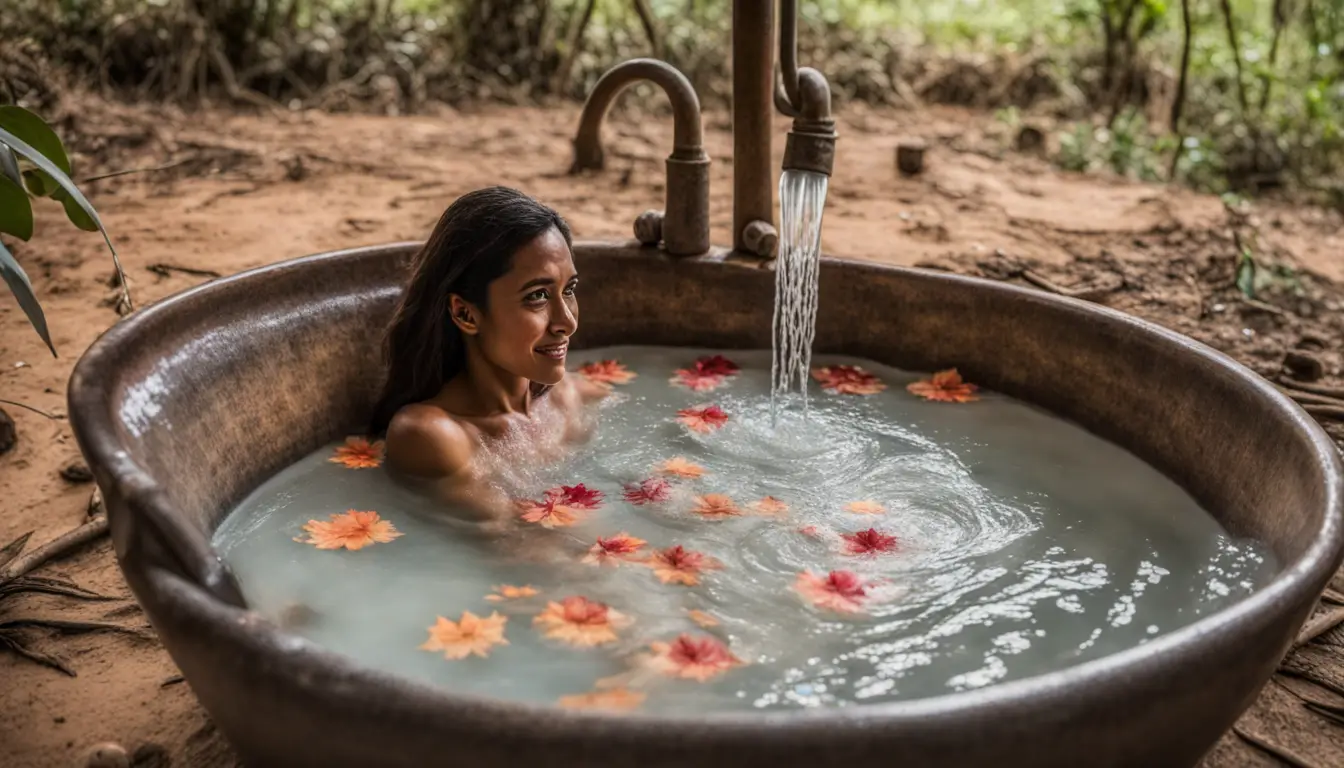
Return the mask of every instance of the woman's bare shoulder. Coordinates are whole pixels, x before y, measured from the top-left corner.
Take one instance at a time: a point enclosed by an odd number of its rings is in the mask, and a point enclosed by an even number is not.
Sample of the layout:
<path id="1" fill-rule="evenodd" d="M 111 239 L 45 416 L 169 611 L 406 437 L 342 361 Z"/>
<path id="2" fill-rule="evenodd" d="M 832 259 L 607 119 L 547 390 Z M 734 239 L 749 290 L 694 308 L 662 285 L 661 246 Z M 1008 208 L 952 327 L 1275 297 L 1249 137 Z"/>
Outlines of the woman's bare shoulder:
<path id="1" fill-rule="evenodd" d="M 469 465 L 474 451 L 474 442 L 466 427 L 449 413 L 433 405 L 419 403 L 402 407 L 389 424 L 385 442 L 388 461 L 393 468 L 400 472 L 418 477 L 433 478 L 449 477 L 465 471 Z"/>

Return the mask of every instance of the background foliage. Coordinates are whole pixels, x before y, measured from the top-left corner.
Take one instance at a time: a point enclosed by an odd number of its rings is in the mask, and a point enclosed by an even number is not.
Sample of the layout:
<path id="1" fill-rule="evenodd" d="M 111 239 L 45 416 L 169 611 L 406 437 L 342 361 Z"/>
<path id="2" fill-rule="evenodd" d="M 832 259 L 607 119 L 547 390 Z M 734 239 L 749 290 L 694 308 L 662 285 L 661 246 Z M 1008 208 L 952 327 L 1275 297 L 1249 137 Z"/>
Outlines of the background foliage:
<path id="1" fill-rule="evenodd" d="M 1204 189 L 1255 192 L 1287 187 L 1339 204 L 1344 196 L 1332 180 L 1342 163 L 1344 109 L 1344 0 L 813 0 L 802 3 L 801 59 L 827 73 L 841 98 L 896 105 L 935 103 L 998 109 L 1005 122 L 1042 124 L 1054 137 L 1050 149 L 1061 166 L 1077 170 L 1102 169 L 1149 179 L 1176 178 Z M 433 104 L 485 100 L 515 103 L 581 98 L 605 69 L 625 57 L 656 54 L 686 71 L 710 106 L 729 99 L 729 0 L 26 0 L 10 0 L 0 20 L 0 100 L 41 107 L 63 77 L 122 98 L 193 104 L 219 98 L 260 107 L 419 111 Z"/>

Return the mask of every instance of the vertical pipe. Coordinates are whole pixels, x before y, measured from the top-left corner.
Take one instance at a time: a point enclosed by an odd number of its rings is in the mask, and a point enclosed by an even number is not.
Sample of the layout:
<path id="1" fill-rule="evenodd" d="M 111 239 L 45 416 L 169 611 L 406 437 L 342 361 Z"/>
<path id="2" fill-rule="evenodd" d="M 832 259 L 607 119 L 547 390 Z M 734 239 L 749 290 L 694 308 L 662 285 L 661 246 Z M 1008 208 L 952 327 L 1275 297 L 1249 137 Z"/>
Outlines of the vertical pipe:
<path id="1" fill-rule="evenodd" d="M 772 131 L 771 126 L 773 88 L 774 0 L 734 0 L 732 25 L 733 79 L 732 119 L 734 138 L 733 242 L 735 250 L 751 252 L 744 240 L 745 229 L 753 221 L 773 222 L 774 205 L 771 162 Z"/>

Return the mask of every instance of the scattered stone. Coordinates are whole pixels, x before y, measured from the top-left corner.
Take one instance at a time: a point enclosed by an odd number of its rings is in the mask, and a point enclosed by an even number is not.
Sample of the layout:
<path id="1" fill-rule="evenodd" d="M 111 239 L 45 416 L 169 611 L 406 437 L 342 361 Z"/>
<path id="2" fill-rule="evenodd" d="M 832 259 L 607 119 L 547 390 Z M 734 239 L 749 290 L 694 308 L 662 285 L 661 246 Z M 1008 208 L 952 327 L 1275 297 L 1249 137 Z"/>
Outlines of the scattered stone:
<path id="1" fill-rule="evenodd" d="M 76 484 L 91 482 L 93 478 L 90 470 L 86 464 L 80 460 L 77 459 L 72 461 L 60 470 L 60 476 L 68 482 Z"/>
<path id="2" fill-rule="evenodd" d="M 1320 380 L 1324 375 L 1324 365 L 1320 359 L 1309 352 L 1301 350 L 1290 350 L 1284 355 L 1283 366 L 1289 376 L 1295 380 L 1303 382 L 1314 382 Z"/>
<path id="3" fill-rule="evenodd" d="M 137 748 L 132 756 L 131 765 L 135 768 L 169 768 L 171 764 L 171 758 L 164 747 L 156 743 L 148 742 Z"/>
<path id="4" fill-rule="evenodd" d="M 911 176 L 920 174 L 923 170 L 926 145 L 923 141 L 916 139 L 909 139 L 899 142 L 896 148 L 896 162 L 898 169 L 902 175 Z"/>
<path id="5" fill-rule="evenodd" d="M 1023 153 L 1038 154 L 1044 153 L 1046 144 L 1046 137 L 1044 132 L 1035 126 L 1025 125 L 1020 128 L 1016 138 L 1016 147 L 1018 151 Z"/>
<path id="6" fill-rule="evenodd" d="M 94 746 L 88 753 L 84 764 L 86 768 L 130 768 L 130 758 L 125 749 L 118 744 L 110 742 L 106 742 Z"/>
<path id="7" fill-rule="evenodd" d="M 11 417 L 2 409 L 0 409 L 0 454 L 6 453 L 12 449 L 17 442 L 17 431 L 16 426 Z"/>
<path id="8" fill-rule="evenodd" d="M 66 722 L 66 718 L 62 716 L 57 716 L 53 718 L 53 722 L 57 724 L 63 724 Z"/>

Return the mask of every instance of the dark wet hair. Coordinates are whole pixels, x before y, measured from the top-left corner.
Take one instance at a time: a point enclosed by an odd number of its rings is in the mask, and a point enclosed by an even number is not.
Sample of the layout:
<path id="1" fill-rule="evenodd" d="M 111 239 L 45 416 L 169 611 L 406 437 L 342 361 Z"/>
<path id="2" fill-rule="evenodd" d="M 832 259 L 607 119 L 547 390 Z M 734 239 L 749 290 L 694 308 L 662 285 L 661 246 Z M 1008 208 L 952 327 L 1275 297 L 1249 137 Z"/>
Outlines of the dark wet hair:
<path id="1" fill-rule="evenodd" d="M 383 434 L 396 412 L 405 405 L 429 399 L 465 368 L 465 345 L 463 336 L 450 317 L 450 296 L 455 293 L 483 310 L 487 309 L 488 285 L 510 270 L 514 253 L 550 229 L 556 229 L 572 247 L 571 228 L 555 210 L 521 192 L 497 185 L 463 195 L 444 211 L 426 243 L 414 258 L 413 273 L 385 335 L 384 354 L 387 375 L 372 417 L 371 434 Z"/>

